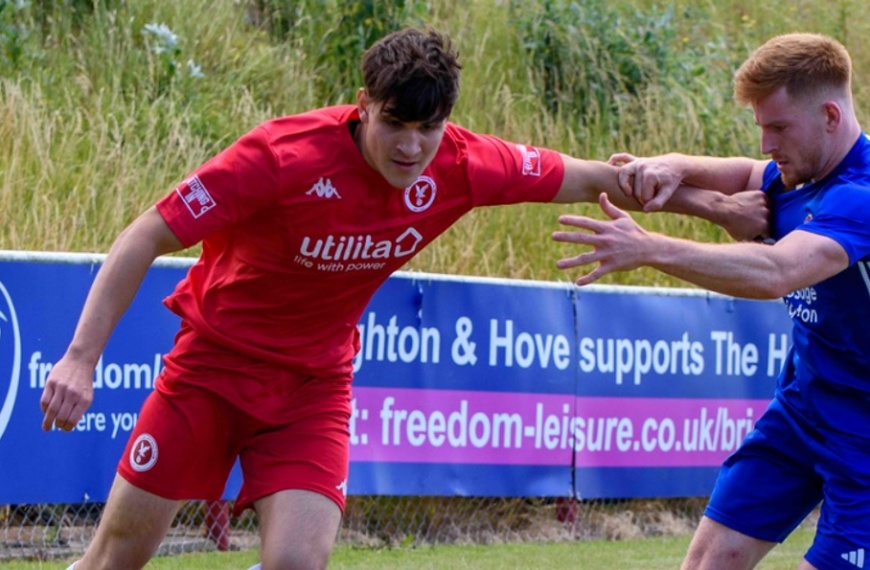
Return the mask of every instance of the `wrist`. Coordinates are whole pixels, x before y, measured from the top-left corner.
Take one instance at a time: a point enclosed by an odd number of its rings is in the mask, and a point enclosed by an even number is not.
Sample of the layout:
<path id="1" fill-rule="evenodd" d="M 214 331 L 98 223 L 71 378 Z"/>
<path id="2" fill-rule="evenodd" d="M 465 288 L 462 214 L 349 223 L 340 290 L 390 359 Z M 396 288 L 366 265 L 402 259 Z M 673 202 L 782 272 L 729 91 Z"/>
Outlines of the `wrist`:
<path id="1" fill-rule="evenodd" d="M 710 222 L 720 226 L 725 226 L 733 213 L 733 201 L 730 196 L 714 191 L 710 191 L 706 194 L 709 198 L 707 210 L 707 215 L 703 217 Z"/>
<path id="2" fill-rule="evenodd" d="M 63 358 L 77 365 L 87 367 L 94 368 L 99 360 L 101 354 L 100 352 L 94 353 L 93 349 L 87 347 L 73 342 L 68 348 Z"/>

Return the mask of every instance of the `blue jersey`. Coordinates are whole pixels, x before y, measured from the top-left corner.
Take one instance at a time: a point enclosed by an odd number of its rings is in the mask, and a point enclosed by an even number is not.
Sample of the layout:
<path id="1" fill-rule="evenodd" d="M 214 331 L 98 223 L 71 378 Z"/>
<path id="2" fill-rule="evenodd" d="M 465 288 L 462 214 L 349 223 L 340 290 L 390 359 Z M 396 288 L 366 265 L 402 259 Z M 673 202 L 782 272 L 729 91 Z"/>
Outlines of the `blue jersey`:
<path id="1" fill-rule="evenodd" d="M 777 240 L 793 230 L 805 231 L 831 238 L 841 245 L 848 255 L 850 264 L 847 269 L 819 283 L 791 293 L 784 300 L 794 324 L 792 350 L 777 382 L 777 396 L 816 427 L 865 439 L 870 438 L 870 310 L 870 141 L 863 133 L 842 162 L 824 179 L 786 191 L 774 161 L 765 170 L 763 188 L 770 196 L 772 209 L 771 234 Z"/>

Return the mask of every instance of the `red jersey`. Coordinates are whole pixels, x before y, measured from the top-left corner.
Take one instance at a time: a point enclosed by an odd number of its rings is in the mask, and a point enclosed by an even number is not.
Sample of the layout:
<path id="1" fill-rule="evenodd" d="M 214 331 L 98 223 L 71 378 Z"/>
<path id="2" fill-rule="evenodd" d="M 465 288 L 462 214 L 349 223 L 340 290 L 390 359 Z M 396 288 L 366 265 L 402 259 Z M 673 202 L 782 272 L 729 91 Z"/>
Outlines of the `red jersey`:
<path id="1" fill-rule="evenodd" d="M 413 185 L 403 190 L 393 187 L 365 161 L 352 136 L 350 122 L 358 119 L 357 107 L 348 105 L 327 108 L 264 122 L 203 165 L 157 204 L 158 210 L 185 247 L 203 241 L 201 257 L 164 303 L 207 339 L 245 355 L 317 376 L 348 373 L 359 344 L 357 324 L 376 289 L 393 273 L 473 207 L 489 205 L 552 201 L 564 177 L 564 166 L 558 152 L 509 143 L 492 136 L 479 135 L 449 123 L 434 159 Z"/>

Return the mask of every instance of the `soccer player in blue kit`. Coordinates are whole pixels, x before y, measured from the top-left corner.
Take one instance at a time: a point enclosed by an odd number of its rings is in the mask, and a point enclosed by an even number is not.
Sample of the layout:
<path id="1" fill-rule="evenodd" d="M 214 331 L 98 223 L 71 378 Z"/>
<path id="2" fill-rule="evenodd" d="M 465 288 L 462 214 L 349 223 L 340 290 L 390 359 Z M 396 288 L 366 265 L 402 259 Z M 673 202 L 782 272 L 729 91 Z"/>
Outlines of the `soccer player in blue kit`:
<path id="1" fill-rule="evenodd" d="M 790 534 L 813 509 L 822 504 L 814 542 L 798 565 L 797 570 L 870 568 L 870 242 L 870 141 L 863 133 L 854 112 L 851 93 L 851 60 L 845 48 L 833 39 L 815 34 L 788 34 L 770 39 L 745 61 L 735 75 L 735 99 L 752 108 L 761 133 L 761 151 L 772 159 L 700 157 L 675 154 L 639 159 L 627 154 L 614 155 L 610 161 L 621 164 L 619 178 L 623 191 L 638 198 L 649 212 L 662 206 L 679 183 L 732 193 L 761 188 L 768 194 L 771 210 L 770 236 L 775 243 L 752 242 L 705 244 L 647 232 L 603 196 L 598 200 L 609 221 L 564 214 L 559 221 L 578 230 L 554 232 L 554 240 L 591 246 L 580 254 L 557 262 L 562 269 L 592 266 L 576 283 L 586 285 L 609 273 L 648 266 L 710 290 L 733 296 L 761 299 L 783 297 L 793 322 L 792 347 L 778 379 L 773 401 L 737 451 L 725 460 L 704 514 L 683 563 L 683 569 L 750 569 Z"/>

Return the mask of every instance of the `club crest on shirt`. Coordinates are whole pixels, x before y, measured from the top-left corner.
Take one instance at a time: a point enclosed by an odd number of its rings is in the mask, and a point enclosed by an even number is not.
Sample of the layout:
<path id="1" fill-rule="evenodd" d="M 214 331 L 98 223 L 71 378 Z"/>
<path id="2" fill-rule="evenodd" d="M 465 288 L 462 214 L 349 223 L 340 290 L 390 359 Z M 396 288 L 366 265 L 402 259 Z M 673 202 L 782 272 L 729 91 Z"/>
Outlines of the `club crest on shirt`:
<path id="1" fill-rule="evenodd" d="M 437 191 L 437 187 L 435 181 L 431 178 L 427 176 L 420 176 L 414 183 L 405 189 L 404 196 L 404 200 L 407 207 L 414 212 L 420 212 L 424 211 L 430 207 L 434 201 Z"/>
<path id="2" fill-rule="evenodd" d="M 516 147 L 520 152 L 522 161 L 522 168 L 521 172 L 523 176 L 541 176 L 541 156 L 539 150 L 535 148 L 517 144 Z"/>
<path id="3" fill-rule="evenodd" d="M 215 206 L 216 204 L 206 188 L 197 175 L 193 175 L 176 188 L 176 192 L 181 198 L 191 214 L 195 219 L 200 217 Z"/>

